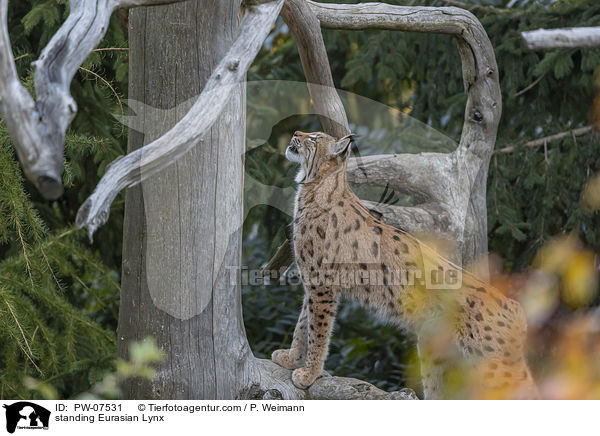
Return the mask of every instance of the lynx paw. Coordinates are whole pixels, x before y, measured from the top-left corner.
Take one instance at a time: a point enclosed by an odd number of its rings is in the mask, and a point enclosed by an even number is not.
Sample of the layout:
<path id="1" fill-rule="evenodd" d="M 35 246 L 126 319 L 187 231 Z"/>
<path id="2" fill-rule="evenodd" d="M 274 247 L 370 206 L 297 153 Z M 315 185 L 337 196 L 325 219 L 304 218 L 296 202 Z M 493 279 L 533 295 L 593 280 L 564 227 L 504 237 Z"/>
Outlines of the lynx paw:
<path id="1" fill-rule="evenodd" d="M 313 384 L 316 379 L 320 374 L 320 370 L 316 372 L 311 370 L 304 367 L 293 370 L 292 377 L 293 384 L 297 387 L 301 389 L 306 389 Z"/>
<path id="2" fill-rule="evenodd" d="M 271 357 L 274 362 L 287 369 L 295 369 L 299 367 L 297 360 L 290 357 L 290 350 L 284 349 L 280 349 L 273 352 Z"/>

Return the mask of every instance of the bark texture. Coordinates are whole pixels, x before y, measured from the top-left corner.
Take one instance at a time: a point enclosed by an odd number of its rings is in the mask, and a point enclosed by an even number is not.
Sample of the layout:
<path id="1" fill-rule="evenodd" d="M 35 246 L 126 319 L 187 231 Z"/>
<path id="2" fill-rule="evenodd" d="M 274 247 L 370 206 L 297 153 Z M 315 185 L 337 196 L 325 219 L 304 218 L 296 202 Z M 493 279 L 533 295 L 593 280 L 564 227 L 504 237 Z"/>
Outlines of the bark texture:
<path id="1" fill-rule="evenodd" d="M 126 356 L 128 343 L 152 334 L 166 354 L 165 363 L 153 381 L 139 381 L 128 384 L 125 391 L 127 398 L 212 399 L 227 399 L 236 397 L 246 384 L 251 354 L 242 323 L 239 286 L 228 277 L 225 266 L 239 268 L 241 248 L 240 227 L 242 215 L 243 157 L 245 134 L 245 99 L 242 87 L 233 88 L 223 110 L 203 139 L 196 140 L 183 159 L 127 192 L 124 229 L 123 278 L 118 332 L 120 356 Z M 200 92 L 238 34 L 240 0 L 215 1 L 196 0 L 175 5 L 138 9 L 130 11 L 130 97 L 151 106 L 163 108 L 174 107 Z M 146 136 L 131 130 L 128 151 L 132 152 L 161 136 L 183 116 L 170 111 L 168 120 L 145 119 Z"/>
<path id="2" fill-rule="evenodd" d="M 95 230 L 107 221 L 111 203 L 118 193 L 126 187 L 133 186 L 176 162 L 193 148 L 201 138 L 213 125 L 228 101 L 231 94 L 243 93 L 243 83 L 246 73 L 268 34 L 283 4 L 283 0 L 279 0 L 256 6 L 249 6 L 239 29 L 231 37 L 237 37 L 232 45 L 220 41 L 215 43 L 224 53 L 219 52 L 215 59 L 218 64 L 212 64 L 210 69 L 203 65 L 201 72 L 210 76 L 202 85 L 203 90 L 190 110 L 184 115 L 180 113 L 177 123 L 171 123 L 158 134 L 154 136 L 152 141 L 143 147 L 132 151 L 128 154 L 113 161 L 91 196 L 81 206 L 76 219 L 78 227 L 86 227 L 91 239 Z M 186 107 L 185 101 L 178 99 L 176 106 Z M 137 103 L 143 112 L 151 113 L 143 108 L 147 105 Z M 148 126 L 160 125 L 161 120 L 157 120 Z M 170 57 L 179 54 L 169 52 L 164 55 Z M 167 42 L 156 42 L 159 48 Z M 182 60 L 176 60 L 174 69 Z M 130 100 L 137 100 L 131 93 Z M 198 95 L 190 92 L 188 96 Z M 168 32 L 168 25 L 163 31 Z"/>

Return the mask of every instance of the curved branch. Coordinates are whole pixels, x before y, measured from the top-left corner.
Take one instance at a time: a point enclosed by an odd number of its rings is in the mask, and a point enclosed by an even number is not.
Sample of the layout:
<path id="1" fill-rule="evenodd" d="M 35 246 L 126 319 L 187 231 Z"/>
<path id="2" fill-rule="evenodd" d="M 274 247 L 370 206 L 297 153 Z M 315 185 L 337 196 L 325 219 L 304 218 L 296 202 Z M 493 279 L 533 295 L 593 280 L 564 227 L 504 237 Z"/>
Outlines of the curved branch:
<path id="1" fill-rule="evenodd" d="M 163 5 L 181 2 L 186 0 L 118 0 L 118 6 L 124 8 L 128 8 L 148 6 L 154 6 Z"/>
<path id="2" fill-rule="evenodd" d="M 446 210 L 445 217 L 450 219 L 452 232 L 457 241 L 464 242 L 461 256 L 467 263 L 487 251 L 487 222 L 485 196 L 487 169 L 494 146 L 501 113 L 501 96 L 498 77 L 498 70 L 492 45 L 480 22 L 468 11 L 453 7 L 419 7 L 397 6 L 379 3 L 339 4 L 292 0 L 288 0 L 290 8 L 296 8 L 294 14 L 286 19 L 294 26 L 295 14 L 300 14 L 299 22 L 309 21 L 294 35 L 310 31 L 311 36 L 297 38 L 307 47 L 299 47 L 301 55 L 309 50 L 320 52 L 324 50 L 321 34 L 314 31 L 314 19 L 305 9 L 310 8 L 322 27 L 336 29 L 378 29 L 447 34 L 456 38 L 462 61 L 464 87 L 468 95 L 460 144 L 456 151 L 445 155 L 437 153 L 413 155 L 395 155 L 393 159 L 374 156 L 361 159 L 366 165 L 352 161 L 349 166 L 349 180 L 358 183 L 367 183 L 385 186 L 392 180 L 392 188 L 412 195 L 419 200 L 435 205 L 437 210 Z M 427 228 L 418 220 L 422 219 L 434 226 L 427 231 L 439 232 L 440 224 L 425 218 L 431 215 L 418 208 L 412 213 L 411 208 L 403 208 L 401 216 L 406 220 L 401 226 Z M 332 83 L 329 66 L 320 66 L 327 61 L 320 60 L 316 68 L 309 58 L 302 63 L 308 76 L 319 70 L 320 83 Z M 387 217 L 388 209 L 382 212 Z"/>
<path id="3" fill-rule="evenodd" d="M 137 184 L 146 178 L 169 166 L 193 147 L 201 136 L 213 125 L 227 102 L 231 91 L 243 81 L 247 71 L 271 29 L 285 0 L 278 0 L 249 7 L 240 26 L 240 34 L 225 56 L 217 66 L 210 77 L 204 89 L 191 109 L 172 129 L 153 142 L 123 157 L 116 159 L 109 167 L 91 196 L 83 204 L 77 213 L 76 223 L 79 228 L 86 227 L 91 239 L 95 230 L 107 220 L 111 203 L 119 192 L 123 189 Z"/>
<path id="4" fill-rule="evenodd" d="M 69 6 L 69 16 L 43 50 L 38 60 L 31 64 L 35 68 L 34 79 L 36 102 L 20 83 L 14 63 L 7 27 L 7 0 L 0 0 L 0 110 L 26 176 L 46 199 L 57 199 L 63 192 L 61 177 L 63 165 L 64 137 L 68 126 L 76 114 L 77 106 L 70 94 L 70 84 L 77 69 L 103 38 L 107 30 L 112 12 L 119 7 L 146 6 L 178 2 L 184 0 L 98 0 L 93 2 L 88 0 L 71 0 Z"/>
<path id="5" fill-rule="evenodd" d="M 321 114 L 320 119 L 325 132 L 335 137 L 342 137 L 350 133 L 346 114 L 340 98 L 335 88 L 328 58 L 321 32 L 320 22 L 307 3 L 303 0 L 287 0 L 282 10 L 282 16 L 289 28 L 297 44 L 300 57 L 307 81 L 307 85 L 317 113 Z M 322 86 L 312 86 L 314 84 Z"/>
<path id="6" fill-rule="evenodd" d="M 367 3 L 347 5 L 319 3 L 307 0 L 323 27 L 339 29 L 382 29 L 447 34 L 455 37 L 461 57 L 465 89 L 468 94 L 460 145 L 450 158 L 454 160 L 453 170 L 445 175 L 444 183 L 449 187 L 452 195 L 448 198 L 435 198 L 442 204 L 452 204 L 456 229 L 462 229 L 462 259 L 467 263 L 487 251 L 487 223 L 485 195 L 488 164 L 494 147 L 501 111 L 501 95 L 498 77 L 498 70 L 493 49 L 485 30 L 475 16 L 466 10 L 453 7 L 416 7 L 396 6 L 379 3 Z"/>
<path id="7" fill-rule="evenodd" d="M 45 168 L 48 162 L 52 162 L 53 157 L 48 149 L 44 148 L 38 131 L 35 127 L 37 117 L 34 102 L 31 96 L 22 85 L 17 73 L 7 28 L 7 16 L 8 0 L 0 0 L 0 110 L 10 136 L 15 146 L 16 151 L 27 178 L 35 183 L 40 174 L 48 172 L 59 175 L 61 173 Z"/>
<path id="8" fill-rule="evenodd" d="M 451 154 L 439 153 L 412 154 L 374 155 L 357 158 L 350 158 L 348 165 L 348 181 L 353 183 L 384 187 L 388 185 L 391 189 L 411 195 L 417 202 L 427 202 L 444 200 L 448 198 L 448 192 L 446 180 L 453 167 L 453 163 L 450 158 Z"/>
<path id="9" fill-rule="evenodd" d="M 36 94 L 36 124 L 27 128 L 32 128 L 39 132 L 41 143 L 38 145 L 51 155 L 50 161 L 43 160 L 37 163 L 43 168 L 29 168 L 34 174 L 34 182 L 42 194 L 47 198 L 56 198 L 62 194 L 62 182 L 61 178 L 63 159 L 64 140 L 66 129 L 74 117 L 78 107 L 70 94 L 70 85 L 76 71 L 90 53 L 104 37 L 113 11 L 119 5 L 113 0 L 102 0 L 92 3 L 85 0 L 70 0 L 70 15 L 43 50 L 38 60 L 31 64 L 35 68 L 34 79 Z"/>
<path id="10" fill-rule="evenodd" d="M 524 147 L 538 147 L 551 142 L 567 137 L 573 137 L 573 138 L 584 135 L 593 131 L 594 127 L 590 126 L 586 126 L 579 128 L 570 130 L 534 140 L 529 141 L 523 144 Z M 515 147 L 511 145 L 508 146 L 494 151 L 496 153 L 508 153 L 513 152 Z"/>
<path id="11" fill-rule="evenodd" d="M 463 76 L 466 90 L 469 94 L 460 146 L 468 149 L 483 158 L 489 158 L 492 152 L 501 112 L 501 96 L 498 78 L 498 71 L 493 49 L 485 31 L 475 16 L 466 10 L 454 7 L 419 7 L 397 6 L 380 3 L 341 4 L 318 3 L 309 0 L 308 3 L 323 27 L 335 29 L 350 29 L 354 30 L 381 29 L 428 33 L 450 34 L 457 38 L 463 63 Z"/>

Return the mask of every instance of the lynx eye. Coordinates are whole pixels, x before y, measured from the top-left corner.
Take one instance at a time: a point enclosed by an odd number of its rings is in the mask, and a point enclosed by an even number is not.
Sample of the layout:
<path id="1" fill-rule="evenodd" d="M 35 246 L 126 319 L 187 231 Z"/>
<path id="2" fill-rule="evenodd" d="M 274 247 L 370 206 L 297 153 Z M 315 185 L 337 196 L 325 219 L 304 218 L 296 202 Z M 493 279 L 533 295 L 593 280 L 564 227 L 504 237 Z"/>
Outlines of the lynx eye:
<path id="1" fill-rule="evenodd" d="M 315 136 L 309 136 L 309 138 L 308 138 L 313 144 L 317 142 L 317 137 Z"/>

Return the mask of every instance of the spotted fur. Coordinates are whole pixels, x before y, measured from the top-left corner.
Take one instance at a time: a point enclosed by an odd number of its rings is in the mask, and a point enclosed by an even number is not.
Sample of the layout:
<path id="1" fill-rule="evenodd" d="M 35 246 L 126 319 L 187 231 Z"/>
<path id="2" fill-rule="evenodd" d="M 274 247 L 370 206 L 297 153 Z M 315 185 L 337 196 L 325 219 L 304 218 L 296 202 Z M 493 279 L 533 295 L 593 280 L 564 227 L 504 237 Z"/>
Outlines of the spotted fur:
<path id="1" fill-rule="evenodd" d="M 322 132 L 310 133 L 296 132 L 286 152 L 286 158 L 301 165 L 296 180 L 299 184 L 295 204 L 293 227 L 293 244 L 295 257 L 305 289 L 304 301 L 290 349 L 274 351 L 272 358 L 276 363 L 293 370 L 292 378 L 296 387 L 307 388 L 322 373 L 339 298 L 343 296 L 353 298 L 375 311 L 382 317 L 417 334 L 425 398 L 444 398 L 447 394 L 445 383 L 449 362 L 457 362 L 452 350 L 459 352 L 462 361 L 470 362 L 470 373 L 478 379 L 475 384 L 489 389 L 505 390 L 517 397 L 534 397 L 537 391 L 524 357 L 525 319 L 520 305 L 489 285 L 464 272 L 407 233 L 385 224 L 371 215 L 350 188 L 346 179 L 347 159 L 352 141 L 351 135 L 338 140 Z M 455 275 L 457 285 L 448 289 L 432 288 L 425 278 L 438 271 Z M 443 344 L 453 344 L 450 351 Z"/>

